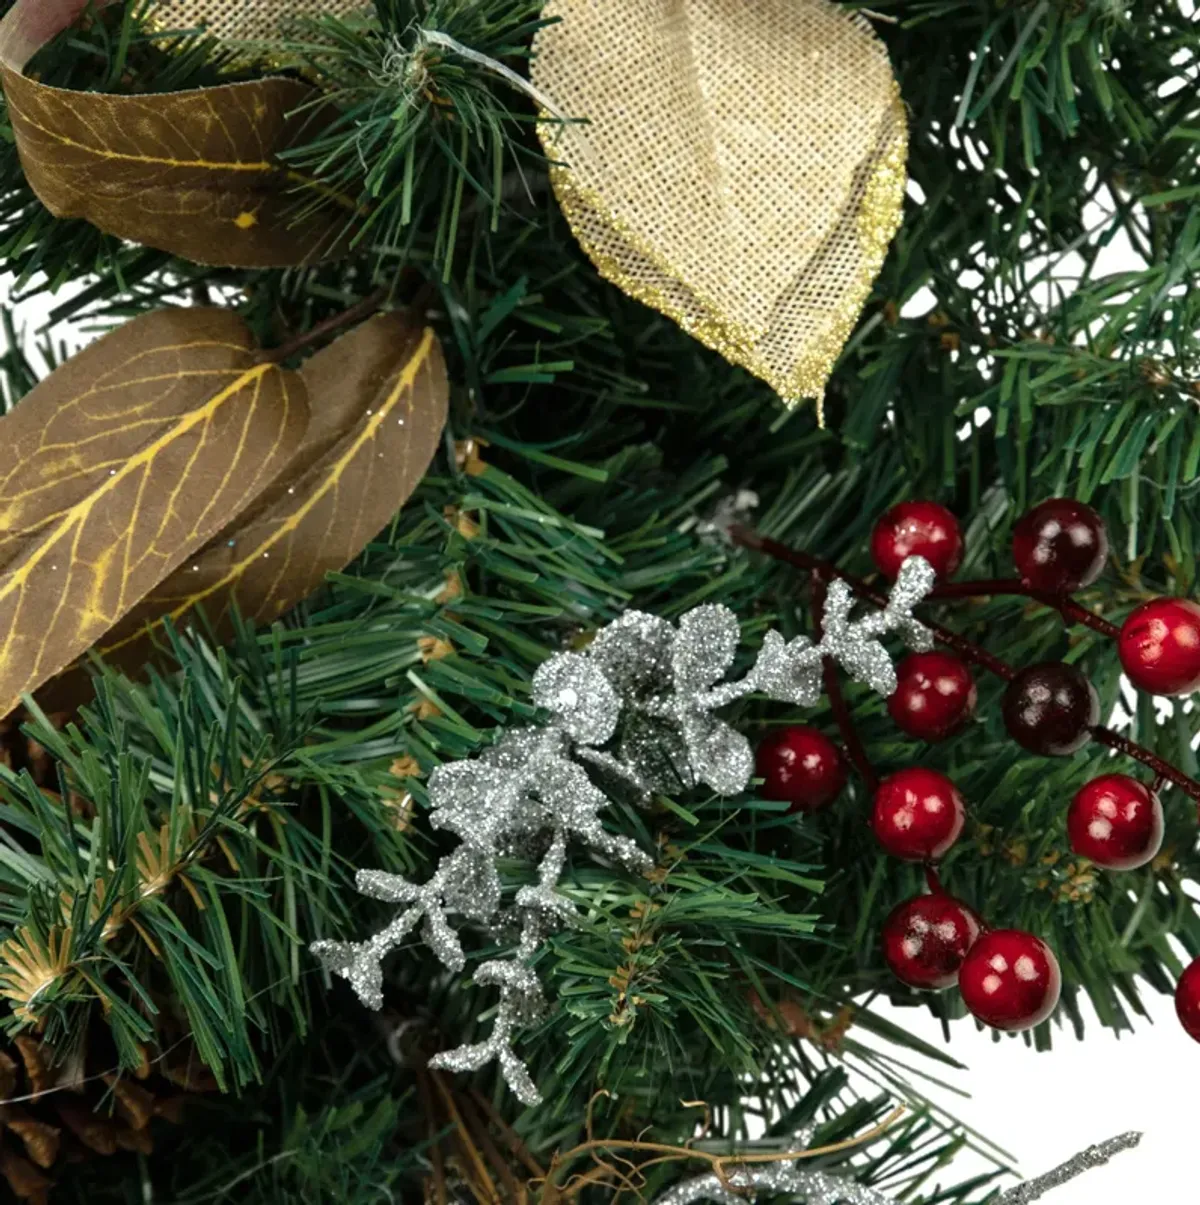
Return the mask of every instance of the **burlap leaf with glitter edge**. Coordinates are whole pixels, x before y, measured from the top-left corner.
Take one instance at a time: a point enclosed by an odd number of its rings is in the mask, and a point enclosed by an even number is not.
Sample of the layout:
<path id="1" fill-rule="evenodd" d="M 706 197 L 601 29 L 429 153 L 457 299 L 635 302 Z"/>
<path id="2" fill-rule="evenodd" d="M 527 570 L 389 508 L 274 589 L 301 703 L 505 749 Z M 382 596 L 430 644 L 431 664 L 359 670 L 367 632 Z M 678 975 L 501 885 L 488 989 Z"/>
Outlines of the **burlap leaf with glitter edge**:
<path id="1" fill-rule="evenodd" d="M 163 30 L 186 30 L 203 27 L 215 38 L 239 41 L 273 38 L 296 29 L 300 21 L 325 15 L 344 18 L 368 13 L 372 7 L 370 0 L 160 0 L 149 15 L 150 25 Z"/>
<path id="2" fill-rule="evenodd" d="M 601 274 L 632 296 L 667 315 L 699 340 L 766 381 L 789 403 L 823 396 L 827 380 L 861 312 L 901 219 L 906 180 L 907 120 L 885 49 L 864 19 L 821 0 L 627 0 L 551 0 L 544 15 L 560 19 L 538 34 L 532 81 L 570 121 L 546 118 L 539 127 L 557 196 L 572 229 Z"/>

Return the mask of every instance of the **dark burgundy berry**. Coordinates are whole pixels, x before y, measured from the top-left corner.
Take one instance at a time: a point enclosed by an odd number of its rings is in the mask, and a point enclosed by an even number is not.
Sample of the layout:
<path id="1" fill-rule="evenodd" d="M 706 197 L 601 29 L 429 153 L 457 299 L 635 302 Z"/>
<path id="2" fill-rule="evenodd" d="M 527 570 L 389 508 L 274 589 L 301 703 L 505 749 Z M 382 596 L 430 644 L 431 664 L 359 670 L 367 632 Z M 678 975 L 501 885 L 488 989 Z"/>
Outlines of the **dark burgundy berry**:
<path id="1" fill-rule="evenodd" d="M 756 758 L 757 775 L 765 780 L 761 795 L 764 799 L 789 803 L 791 812 L 820 810 L 833 801 L 846 784 L 846 767 L 838 748 L 816 728 L 793 725 L 771 733 L 759 745 Z"/>
<path id="2" fill-rule="evenodd" d="M 1046 943 L 1032 934 L 1017 930 L 994 930 L 981 935 L 966 956 L 959 974 L 959 986 L 964 1002 L 973 1015 L 994 1028 L 1010 1031 L 1029 1029 L 1047 1019 L 1054 1011 L 1061 993 L 1061 972 L 1055 955 Z"/>
<path id="3" fill-rule="evenodd" d="M 1078 669 L 1060 662 L 1046 662 L 1023 669 L 1009 684 L 1003 698 L 1003 714 L 1008 733 L 1027 750 L 1046 756 L 1066 756 L 1074 753 L 1088 741 L 1091 728 L 1099 723 L 1099 699 L 1094 687 Z"/>
<path id="4" fill-rule="evenodd" d="M 901 982 L 918 989 L 942 989 L 955 983 L 964 958 L 982 931 L 981 919 L 967 905 L 947 894 L 939 892 L 913 898 L 896 907 L 885 922 L 882 934 L 884 956 L 891 970 Z"/>
<path id="5" fill-rule="evenodd" d="M 1025 514 L 1016 525 L 1013 536 L 1013 553 L 1016 566 L 1025 584 L 1036 590 L 1053 593 L 1069 593 L 1091 584 L 1102 572 L 1108 553 L 1108 538 L 1103 520 L 1093 509 L 1072 499 L 1054 498 L 1040 504 Z"/>
<path id="6" fill-rule="evenodd" d="M 872 535 L 871 548 L 873 559 L 880 572 L 890 579 L 897 577 L 904 562 L 909 556 L 920 555 L 931 564 L 939 577 L 948 577 L 956 571 L 962 560 L 963 544 L 958 521 L 947 508 L 931 501 L 911 501 L 897 504 L 884 514 L 877 522 Z"/>
<path id="7" fill-rule="evenodd" d="M 909 654 L 897 667 L 897 689 L 888 699 L 888 710 L 898 727 L 909 735 L 932 742 L 941 740 L 957 731 L 969 720 L 975 709 L 977 694 L 973 679 L 967 667 L 959 658 L 941 651 Z"/>
<path id="8" fill-rule="evenodd" d="M 1164 833 L 1164 815 L 1160 798 L 1139 780 L 1118 773 L 1101 776 L 1085 784 L 1074 797 L 1067 818 L 1068 837 L 1074 852 L 1107 869 L 1129 870 L 1144 866 L 1156 856 L 1162 844 Z"/>
<path id="9" fill-rule="evenodd" d="M 879 842 L 890 855 L 910 861 L 925 861 L 939 858 L 949 850 L 961 833 L 965 823 L 965 807 L 961 796 L 951 781 L 938 772 L 919 767 L 909 767 L 896 772 L 883 780 L 876 791 L 872 817 L 872 827 Z"/>
<path id="10" fill-rule="evenodd" d="M 1119 654 L 1126 673 L 1135 686 L 1146 692 L 1161 695 L 1185 695 L 1200 689 L 1200 605 L 1183 598 L 1161 598 L 1139 606 L 1125 621 L 1119 639 Z"/>

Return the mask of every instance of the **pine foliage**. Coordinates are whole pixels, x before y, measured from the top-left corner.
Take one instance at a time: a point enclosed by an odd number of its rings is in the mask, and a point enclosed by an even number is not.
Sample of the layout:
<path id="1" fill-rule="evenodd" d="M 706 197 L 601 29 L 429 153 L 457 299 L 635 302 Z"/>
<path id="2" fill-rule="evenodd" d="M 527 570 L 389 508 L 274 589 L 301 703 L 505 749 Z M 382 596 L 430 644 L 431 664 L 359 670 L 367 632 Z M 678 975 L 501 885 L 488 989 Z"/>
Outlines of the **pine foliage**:
<path id="1" fill-rule="evenodd" d="M 424 875 L 443 851 L 423 817 L 428 771 L 538 717 L 528 699 L 532 670 L 632 605 L 673 617 L 703 602 L 724 602 L 741 616 L 747 655 L 772 625 L 789 637 L 812 630 L 811 602 L 798 572 L 700 538 L 700 522 L 736 488 L 759 494 L 758 529 L 866 575 L 872 519 L 902 497 L 937 497 L 966 519 L 968 577 L 1004 575 L 1012 523 L 1033 501 L 1068 492 L 1100 509 L 1113 537 L 1114 565 L 1082 600 L 1117 622 L 1145 597 L 1196 591 L 1200 215 L 1197 21 L 1174 2 L 875 0 L 913 126 L 910 206 L 874 296 L 830 386 L 827 430 L 600 280 L 574 244 L 552 197 L 523 88 L 444 39 L 521 72 L 542 13 L 540 0 L 379 0 L 367 25 L 323 17 L 272 49 L 331 89 L 341 114 L 294 161 L 368 212 L 348 261 L 281 273 L 203 270 L 50 218 L 26 187 L 9 135 L 0 149 L 0 255 L 24 294 L 86 281 L 52 316 L 102 323 L 159 304 L 223 297 L 276 343 L 386 286 L 397 304 L 427 303 L 451 361 L 455 408 L 443 453 L 415 498 L 354 566 L 279 624 L 218 647 L 203 627 L 169 635 L 154 675 L 139 683 L 99 668 L 96 700 L 66 724 L 30 704 L 27 731 L 53 759 L 54 788 L 18 765 L 0 769 L 0 980 L 10 1035 L 34 1026 L 66 1060 L 104 1031 L 128 1073 L 185 1035 L 222 1087 L 149 1160 L 64 1173 L 64 1200 L 205 1202 L 414 1200 L 427 1177 L 487 1202 L 586 1134 L 686 1141 L 710 1107 L 703 1143 L 774 1148 L 812 1118 L 824 1143 L 858 1134 L 888 1113 L 888 1098 L 856 1099 L 843 1068 L 863 1070 L 900 1099 L 922 1098 L 897 1060 L 951 1061 L 873 1012 L 876 994 L 960 1018 L 956 996 L 916 997 L 887 974 L 875 938 L 888 910 L 918 889 L 917 871 L 884 858 L 869 835 L 861 786 L 820 819 L 801 824 L 752 794 L 730 802 L 693 792 L 608 816 L 656 858 L 647 880 L 579 858 L 563 883 L 586 921 L 555 936 L 538 967 L 557 1006 L 522 1042 L 547 1104 L 523 1115 L 487 1075 L 460 1082 L 423 1071 L 420 1053 L 473 1039 L 490 994 L 441 975 L 419 952 L 393 960 L 387 1012 L 374 1021 L 315 968 L 308 942 L 365 933 L 380 914 L 351 890 L 356 865 Z M 1200 870 L 1192 806 L 1167 791 L 1168 842 L 1153 866 L 1115 880 L 1071 857 L 1064 834 L 1065 801 L 1108 760 L 1095 748 L 1053 765 L 1021 752 L 1002 729 L 997 681 L 980 680 L 979 722 L 933 751 L 899 735 L 876 696 L 852 687 L 847 696 L 872 761 L 883 771 L 917 760 L 953 774 L 974 821 L 943 867 L 946 883 L 996 922 L 1041 933 L 1060 954 L 1067 985 L 1061 1019 L 1079 1031 L 1085 996 L 1106 1026 L 1124 1030 L 1200 946 L 1200 926 L 1185 886 Z M 132 3 L 92 18 L 39 55 L 41 78 L 75 88 L 163 90 L 240 77 L 246 60 L 200 37 L 152 38 Z M 1114 644 L 1035 605 L 1000 599 L 945 607 L 938 619 L 1019 665 L 1057 657 L 1084 667 L 1109 713 L 1124 705 Z M 982 1201 L 988 1177 L 962 1184 L 944 1166 L 966 1139 L 934 1109 L 834 1164 L 924 1202 Z M 1127 715 L 1136 738 L 1191 774 L 1197 770 L 1191 705 L 1160 713 L 1143 697 Z M 18 404 L 39 371 L 16 349 L 1 362 L 7 405 Z M 751 701 L 729 716 L 751 735 L 800 716 Z M 651 1190 L 687 1170 L 671 1163 L 651 1170 Z M 512 891 L 531 879 L 528 864 L 505 867 Z M 826 704 L 804 720 L 833 729 Z"/>

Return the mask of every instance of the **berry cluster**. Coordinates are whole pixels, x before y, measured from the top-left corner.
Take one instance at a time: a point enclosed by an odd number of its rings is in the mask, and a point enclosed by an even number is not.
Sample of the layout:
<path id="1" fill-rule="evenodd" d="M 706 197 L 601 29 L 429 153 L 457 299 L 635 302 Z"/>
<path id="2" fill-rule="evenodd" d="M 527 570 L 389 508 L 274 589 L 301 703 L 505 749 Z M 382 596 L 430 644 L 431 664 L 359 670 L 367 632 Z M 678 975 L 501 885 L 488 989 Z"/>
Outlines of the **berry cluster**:
<path id="1" fill-rule="evenodd" d="M 961 730 L 973 717 L 977 695 L 969 659 L 1006 679 L 1002 708 L 1006 730 L 1023 748 L 1042 756 L 1070 756 L 1094 738 L 1131 754 L 1156 770 L 1152 787 L 1120 772 L 1099 776 L 1079 789 L 1067 813 L 1068 838 L 1073 852 L 1108 870 L 1123 871 L 1145 866 L 1161 848 L 1165 820 L 1157 789 L 1168 780 L 1200 797 L 1200 785 L 1101 725 L 1095 688 L 1077 668 L 1057 661 L 1018 670 L 940 629 L 934 629 L 952 650 L 911 654 L 897 666 L 898 687 L 887 703 L 896 726 L 912 737 L 935 743 Z M 970 907 L 943 890 L 932 865 L 952 847 L 966 824 L 965 802 L 949 777 L 921 766 L 904 768 L 877 782 L 853 733 L 843 732 L 852 758 L 873 793 L 872 828 L 881 846 L 893 857 L 926 864 L 931 891 L 898 905 L 884 924 L 884 957 L 896 977 L 913 988 L 940 989 L 957 983 L 967 1007 L 978 1019 L 998 1029 L 1021 1031 L 1051 1016 L 1061 993 L 1061 973 L 1053 950 L 1033 933 L 988 927 Z M 963 540 L 957 521 L 946 508 L 929 501 L 905 502 L 891 509 L 875 524 L 871 553 L 879 572 L 894 579 L 908 556 L 920 555 L 933 566 L 942 582 L 933 598 L 1015 593 L 1031 597 L 1117 639 L 1124 672 L 1138 689 L 1157 694 L 1185 695 L 1200 688 L 1200 607 L 1186 599 L 1156 599 L 1137 608 L 1119 629 L 1080 607 L 1070 595 L 1098 580 L 1110 547 L 1103 520 L 1090 507 L 1070 499 L 1050 499 L 1025 514 L 1013 530 L 1013 557 L 1020 578 L 1009 582 L 945 583 L 962 562 Z M 814 812 L 831 804 L 846 783 L 847 767 L 839 748 L 816 728 L 795 726 L 770 735 L 757 751 L 764 798 L 787 802 L 792 811 Z M 1200 965 L 1198 959 L 1180 979 L 1176 1000 L 1183 1028 L 1200 1042 Z M 824 574 L 831 568 L 760 538 L 751 545 Z M 846 576 L 862 595 L 872 597 L 871 588 Z"/>

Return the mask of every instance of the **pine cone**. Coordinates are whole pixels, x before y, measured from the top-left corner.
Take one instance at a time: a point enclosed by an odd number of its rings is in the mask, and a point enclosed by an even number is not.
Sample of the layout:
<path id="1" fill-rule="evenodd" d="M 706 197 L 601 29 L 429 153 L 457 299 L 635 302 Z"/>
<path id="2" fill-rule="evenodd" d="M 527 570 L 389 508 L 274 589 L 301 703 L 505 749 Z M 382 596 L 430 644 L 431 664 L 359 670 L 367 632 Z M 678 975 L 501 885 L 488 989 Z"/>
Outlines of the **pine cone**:
<path id="1" fill-rule="evenodd" d="M 0 1048 L 0 1102 L 0 1143 L 0 1174 L 18 1201 L 49 1205 L 54 1182 L 49 1173 L 64 1160 L 75 1161 L 135 1152 L 146 1155 L 153 1150 L 151 1123 L 156 1119 L 179 1125 L 185 1098 L 174 1085 L 190 1093 L 212 1090 L 216 1085 L 200 1064 L 178 1048 L 152 1065 L 148 1058 L 133 1074 L 113 1075 L 111 1052 L 90 1059 L 78 1053 L 60 1060 L 49 1046 L 28 1033 L 15 1038 L 7 1048 Z"/>

